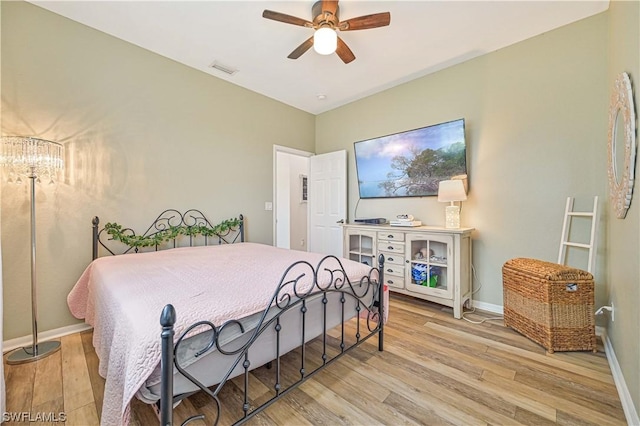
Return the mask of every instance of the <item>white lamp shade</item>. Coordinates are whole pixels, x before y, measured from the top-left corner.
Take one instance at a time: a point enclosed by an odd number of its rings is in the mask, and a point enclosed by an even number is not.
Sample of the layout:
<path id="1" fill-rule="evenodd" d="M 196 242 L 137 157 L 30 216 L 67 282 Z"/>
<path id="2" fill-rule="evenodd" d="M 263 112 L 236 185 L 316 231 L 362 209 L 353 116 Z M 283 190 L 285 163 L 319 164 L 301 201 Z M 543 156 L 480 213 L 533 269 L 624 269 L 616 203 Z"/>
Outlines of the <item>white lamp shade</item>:
<path id="1" fill-rule="evenodd" d="M 464 187 L 462 180 L 445 180 L 439 182 L 438 197 L 438 202 L 448 202 L 463 201 L 467 199 L 466 193 Z"/>
<path id="2" fill-rule="evenodd" d="M 323 55 L 327 55 L 331 54 L 335 52 L 337 48 L 337 35 L 336 31 L 331 28 L 327 27 L 321 27 L 315 31 L 314 36 L 314 40 L 313 44 L 314 50 L 318 53 Z"/>

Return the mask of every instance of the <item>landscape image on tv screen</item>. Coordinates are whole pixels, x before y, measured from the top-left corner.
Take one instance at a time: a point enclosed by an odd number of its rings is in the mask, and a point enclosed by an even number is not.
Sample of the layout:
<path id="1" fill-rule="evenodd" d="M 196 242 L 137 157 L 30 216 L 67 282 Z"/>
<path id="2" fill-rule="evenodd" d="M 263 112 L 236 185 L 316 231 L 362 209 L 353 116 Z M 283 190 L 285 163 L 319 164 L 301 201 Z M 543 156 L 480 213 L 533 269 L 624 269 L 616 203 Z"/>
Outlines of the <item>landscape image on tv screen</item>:
<path id="1" fill-rule="evenodd" d="M 439 182 L 453 177 L 467 174 L 466 161 L 466 151 L 464 127 L 464 119 L 457 120 L 358 142 L 354 143 L 356 165 L 360 198 L 413 197 L 437 195 Z"/>

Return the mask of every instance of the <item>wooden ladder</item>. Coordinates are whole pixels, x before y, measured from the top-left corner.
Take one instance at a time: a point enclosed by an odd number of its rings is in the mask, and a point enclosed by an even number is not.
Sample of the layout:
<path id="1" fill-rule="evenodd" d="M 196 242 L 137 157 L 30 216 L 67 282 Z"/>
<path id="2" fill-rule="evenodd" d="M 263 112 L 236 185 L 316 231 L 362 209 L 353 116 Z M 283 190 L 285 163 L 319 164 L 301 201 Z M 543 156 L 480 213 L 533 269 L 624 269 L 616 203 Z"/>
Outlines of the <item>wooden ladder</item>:
<path id="1" fill-rule="evenodd" d="M 574 247 L 588 249 L 588 256 L 587 271 L 593 273 L 595 254 L 596 235 L 598 215 L 597 216 L 598 204 L 598 196 L 594 196 L 593 210 L 589 211 L 577 212 L 573 211 L 574 198 L 570 197 L 567 198 L 562 233 L 558 258 L 558 264 L 566 264 L 567 251 L 568 247 Z M 586 217 L 591 219 L 591 227 L 589 243 L 569 242 L 569 237 L 572 217 Z"/>

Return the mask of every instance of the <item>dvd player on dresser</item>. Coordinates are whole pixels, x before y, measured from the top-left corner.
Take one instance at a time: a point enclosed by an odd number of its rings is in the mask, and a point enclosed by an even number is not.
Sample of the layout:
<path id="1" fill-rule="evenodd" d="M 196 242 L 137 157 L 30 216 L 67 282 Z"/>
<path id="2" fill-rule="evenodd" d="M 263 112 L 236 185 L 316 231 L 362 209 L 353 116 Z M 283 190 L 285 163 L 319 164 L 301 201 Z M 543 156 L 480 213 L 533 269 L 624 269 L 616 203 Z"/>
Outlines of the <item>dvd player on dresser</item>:
<path id="1" fill-rule="evenodd" d="M 355 219 L 354 221 L 355 223 L 374 224 L 386 224 L 387 220 L 384 218 L 363 218 L 359 219 Z"/>

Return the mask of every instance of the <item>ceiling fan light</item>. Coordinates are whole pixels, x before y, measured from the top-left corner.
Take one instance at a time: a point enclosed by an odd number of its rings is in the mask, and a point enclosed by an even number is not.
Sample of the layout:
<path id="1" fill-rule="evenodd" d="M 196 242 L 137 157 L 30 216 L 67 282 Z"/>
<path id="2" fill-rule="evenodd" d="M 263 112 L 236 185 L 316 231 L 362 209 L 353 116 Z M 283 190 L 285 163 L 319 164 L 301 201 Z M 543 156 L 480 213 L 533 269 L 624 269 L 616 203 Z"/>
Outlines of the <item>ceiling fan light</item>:
<path id="1" fill-rule="evenodd" d="M 335 52 L 337 47 L 337 35 L 336 31 L 331 28 L 327 27 L 323 27 L 316 30 L 314 34 L 313 40 L 313 44 L 314 50 L 318 53 L 323 55 L 327 55 L 331 54 Z"/>

